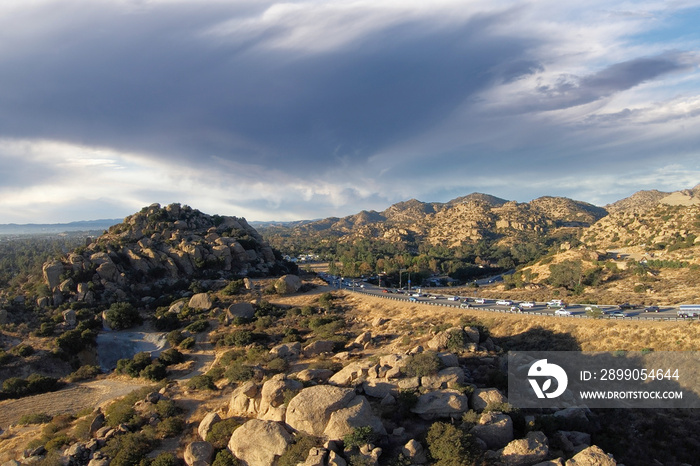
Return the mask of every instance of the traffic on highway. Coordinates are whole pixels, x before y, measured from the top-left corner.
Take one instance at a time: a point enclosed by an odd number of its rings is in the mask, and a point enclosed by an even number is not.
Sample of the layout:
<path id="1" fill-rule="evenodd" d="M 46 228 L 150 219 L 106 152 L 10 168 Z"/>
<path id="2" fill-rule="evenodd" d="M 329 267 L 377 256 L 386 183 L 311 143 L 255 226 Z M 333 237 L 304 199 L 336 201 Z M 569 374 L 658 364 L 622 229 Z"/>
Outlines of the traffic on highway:
<path id="1" fill-rule="evenodd" d="M 660 307 L 656 306 L 643 306 L 627 303 L 604 305 L 581 304 L 571 303 L 558 299 L 553 299 L 547 302 L 517 301 L 506 299 L 493 299 L 476 296 L 468 296 L 449 294 L 437 290 L 422 288 L 390 288 L 377 286 L 358 279 L 346 279 L 322 273 L 318 276 L 335 288 L 364 293 L 370 295 L 416 303 L 420 303 L 467 309 L 484 310 L 501 312 L 559 316 L 564 317 L 595 317 L 615 319 L 635 318 L 640 319 L 684 319 L 700 317 L 700 305 L 687 305 Z"/>

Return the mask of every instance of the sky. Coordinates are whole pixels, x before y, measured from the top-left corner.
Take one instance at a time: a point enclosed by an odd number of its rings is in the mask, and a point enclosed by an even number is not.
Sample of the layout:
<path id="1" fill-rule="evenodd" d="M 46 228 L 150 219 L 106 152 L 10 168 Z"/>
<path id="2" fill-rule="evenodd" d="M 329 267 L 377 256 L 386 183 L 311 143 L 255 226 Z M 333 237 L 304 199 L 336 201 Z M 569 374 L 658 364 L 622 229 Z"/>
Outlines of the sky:
<path id="1" fill-rule="evenodd" d="M 476 191 L 523 203 L 542 196 L 562 196 L 602 206 L 648 188 L 671 192 L 700 184 L 700 0 L 677 1 L 445 0 L 305 0 L 285 2 L 236 0 L 9 0 L 0 3 L 0 223 L 52 223 L 125 217 L 152 203 L 183 203 L 209 214 L 232 215 L 255 221 L 314 219 L 379 210 L 409 199 L 441 203 Z"/>

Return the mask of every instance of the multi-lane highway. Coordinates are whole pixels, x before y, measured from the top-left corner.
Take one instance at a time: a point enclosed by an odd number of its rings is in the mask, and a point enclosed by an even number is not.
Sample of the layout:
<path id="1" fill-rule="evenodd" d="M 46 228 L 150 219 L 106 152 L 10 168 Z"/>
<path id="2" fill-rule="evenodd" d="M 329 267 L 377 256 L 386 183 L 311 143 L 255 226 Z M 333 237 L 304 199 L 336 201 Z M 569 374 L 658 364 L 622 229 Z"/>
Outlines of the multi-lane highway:
<path id="1" fill-rule="evenodd" d="M 438 291 L 415 288 L 410 290 L 380 287 L 356 280 L 345 280 L 326 275 L 322 276 L 331 286 L 348 290 L 395 300 L 466 309 L 482 310 L 492 312 L 513 313 L 567 317 L 591 317 L 596 314 L 603 318 L 616 319 L 629 319 L 678 320 L 691 318 L 678 316 L 679 306 L 665 306 L 657 307 L 658 311 L 653 307 L 628 308 L 630 306 L 609 305 L 592 306 L 588 304 L 562 303 L 555 300 L 549 302 L 527 302 L 459 295 L 445 294 L 444 290 Z"/>

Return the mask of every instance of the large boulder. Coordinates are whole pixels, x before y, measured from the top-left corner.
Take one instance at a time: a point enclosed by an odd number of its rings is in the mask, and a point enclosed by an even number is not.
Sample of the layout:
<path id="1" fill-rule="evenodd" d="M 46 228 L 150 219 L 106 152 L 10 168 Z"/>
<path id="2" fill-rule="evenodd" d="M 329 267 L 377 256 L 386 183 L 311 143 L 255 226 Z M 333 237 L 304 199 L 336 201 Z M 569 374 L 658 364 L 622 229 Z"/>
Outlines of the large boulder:
<path id="1" fill-rule="evenodd" d="M 205 441 L 197 441 L 188 444 L 184 452 L 184 461 L 189 466 L 210 466 L 214 450 L 213 445 Z"/>
<path id="2" fill-rule="evenodd" d="M 597 446 L 593 445 L 581 451 L 565 463 L 566 466 L 614 466 L 618 464 L 614 459 Z"/>
<path id="3" fill-rule="evenodd" d="M 318 340 L 306 345 L 303 349 L 303 353 L 305 357 L 310 358 L 326 353 L 332 353 L 335 346 L 335 342 L 330 340 Z"/>
<path id="4" fill-rule="evenodd" d="M 510 442 L 500 451 L 501 461 L 507 466 L 524 466 L 543 461 L 549 454 L 548 440 L 544 433 L 540 431 L 527 432 L 526 438 L 516 439 Z"/>
<path id="5" fill-rule="evenodd" d="M 274 285 L 275 289 L 278 294 L 289 294 L 297 292 L 301 288 L 302 284 L 301 280 L 298 276 L 294 275 L 284 275 L 277 280 Z"/>
<path id="6" fill-rule="evenodd" d="M 370 404 L 364 396 L 357 396 L 345 407 L 334 411 L 331 415 L 324 431 L 324 435 L 327 439 L 334 440 L 340 440 L 346 435 L 351 433 L 356 428 L 370 426 L 376 434 L 386 435 L 385 429 L 381 421 L 372 411 Z"/>
<path id="7" fill-rule="evenodd" d="M 507 399 L 497 388 L 476 388 L 471 395 L 471 405 L 474 410 L 479 411 L 483 411 L 487 406 L 507 403 Z"/>
<path id="8" fill-rule="evenodd" d="M 427 420 L 452 417 L 455 418 L 461 417 L 463 413 L 468 410 L 468 398 L 457 390 L 447 389 L 445 390 L 437 390 L 421 395 L 418 399 L 416 405 L 410 410 L 414 413 Z"/>
<path id="9" fill-rule="evenodd" d="M 489 449 L 498 449 L 504 447 L 514 439 L 513 424 L 512 420 L 509 415 L 495 412 L 489 412 L 482 415 L 478 424 L 471 429 L 470 433 L 484 442 Z"/>
<path id="10" fill-rule="evenodd" d="M 367 360 L 354 362 L 349 364 L 332 376 L 329 380 L 330 384 L 343 386 L 358 385 L 363 381 L 369 377 L 369 371 L 375 364 Z"/>
<path id="11" fill-rule="evenodd" d="M 375 416 L 368 401 L 365 397 L 356 395 L 354 390 L 345 388 L 323 385 L 320 385 L 304 389 L 288 403 L 286 415 L 286 422 L 292 428 L 310 435 L 327 438 L 332 440 L 340 439 L 357 427 L 370 426 L 377 434 L 385 434 L 386 432 L 379 418 Z"/>
<path id="12" fill-rule="evenodd" d="M 270 351 L 270 355 L 273 357 L 277 357 L 282 358 L 288 360 L 296 359 L 301 353 L 301 343 L 297 342 L 292 343 L 284 343 L 274 346 Z"/>
<path id="13" fill-rule="evenodd" d="M 247 381 L 236 388 L 233 392 L 230 399 L 228 413 L 229 417 L 233 416 L 252 417 L 257 416 L 260 402 L 260 386 L 252 381 Z"/>
<path id="14" fill-rule="evenodd" d="M 421 377 L 421 384 L 424 388 L 433 390 L 438 389 L 451 388 L 464 383 L 465 379 L 464 369 L 458 367 L 448 367 L 433 375 L 425 376 Z"/>
<path id="15" fill-rule="evenodd" d="M 191 309 L 202 310 L 208 310 L 212 308 L 213 304 L 211 297 L 208 293 L 197 293 L 190 298 L 188 305 Z"/>
<path id="16" fill-rule="evenodd" d="M 285 374 L 277 374 L 263 384 L 260 394 L 260 401 L 258 411 L 258 418 L 265 420 L 284 422 L 286 411 L 285 398 L 301 390 L 304 386 L 300 381 L 286 378 Z"/>
<path id="17" fill-rule="evenodd" d="M 435 335 L 427 344 L 428 348 L 432 350 L 439 351 L 447 349 L 450 345 L 451 340 L 456 337 L 452 335 L 454 334 L 462 341 L 466 341 L 466 337 L 464 334 L 464 330 L 460 327 L 452 327 Z"/>
<path id="18" fill-rule="evenodd" d="M 239 303 L 235 303 L 228 307 L 226 314 L 227 320 L 232 320 L 235 318 L 241 318 L 250 319 L 254 317 L 255 313 L 255 309 L 252 303 L 246 302 Z"/>
<path id="19" fill-rule="evenodd" d="M 229 440 L 228 447 L 231 452 L 247 466 L 272 466 L 293 441 L 293 437 L 279 422 L 251 419 L 235 430 Z"/>
<path id="20" fill-rule="evenodd" d="M 211 430 L 212 426 L 221 420 L 220 416 L 214 412 L 210 412 L 203 418 L 198 427 L 198 434 L 202 440 L 206 440 L 207 435 Z"/>
<path id="21" fill-rule="evenodd" d="M 44 279 L 48 287 L 51 291 L 55 291 L 61 282 L 61 276 L 64 271 L 64 266 L 61 261 L 55 260 L 45 263 L 42 268 Z"/>

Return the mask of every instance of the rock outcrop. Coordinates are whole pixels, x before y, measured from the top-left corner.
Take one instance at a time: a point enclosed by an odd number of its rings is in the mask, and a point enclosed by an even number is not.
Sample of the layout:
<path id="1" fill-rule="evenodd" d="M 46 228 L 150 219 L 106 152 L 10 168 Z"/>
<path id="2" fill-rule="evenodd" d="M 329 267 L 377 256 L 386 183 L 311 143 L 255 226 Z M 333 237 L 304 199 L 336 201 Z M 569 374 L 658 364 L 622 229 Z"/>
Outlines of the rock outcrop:
<path id="1" fill-rule="evenodd" d="M 222 278 L 231 278 L 254 274 L 260 276 L 294 271 L 294 266 L 276 258 L 274 251 L 243 218 L 208 215 L 187 206 L 172 204 L 165 207 L 154 204 L 124 219 L 123 223 L 111 227 L 108 231 L 86 247 L 71 253 L 62 259 L 45 263 L 42 270 L 45 282 L 53 294 L 52 301 L 55 306 L 64 301 L 78 301 L 113 302 L 125 299 L 135 293 L 146 295 L 153 285 L 173 285 L 179 281 L 192 279 L 214 271 Z M 206 302 L 195 305 L 199 309 L 206 309 Z"/>
<path id="2" fill-rule="evenodd" d="M 251 419 L 235 430 L 229 440 L 228 447 L 231 452 L 247 466 L 269 466 L 275 463 L 278 457 L 282 455 L 287 448 L 293 441 L 293 437 L 279 422 Z"/>

